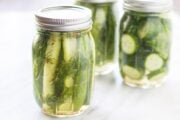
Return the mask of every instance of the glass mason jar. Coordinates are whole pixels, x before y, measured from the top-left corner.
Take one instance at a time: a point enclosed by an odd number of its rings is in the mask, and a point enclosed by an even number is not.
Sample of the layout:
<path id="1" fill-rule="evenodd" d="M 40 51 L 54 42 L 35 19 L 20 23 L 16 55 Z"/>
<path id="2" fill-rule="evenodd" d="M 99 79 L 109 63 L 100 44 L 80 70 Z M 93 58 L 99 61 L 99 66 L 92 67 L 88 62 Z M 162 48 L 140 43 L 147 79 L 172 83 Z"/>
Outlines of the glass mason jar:
<path id="1" fill-rule="evenodd" d="M 52 7 L 43 9 L 36 14 L 37 28 L 38 28 L 37 32 L 36 37 L 33 43 L 33 64 L 34 86 L 34 91 L 36 100 L 42 109 L 43 112 L 49 115 L 53 116 L 62 117 L 78 115 L 86 109 L 87 109 L 90 104 L 90 100 L 92 91 L 94 75 L 95 54 L 95 50 L 94 43 L 90 30 L 92 25 L 91 16 L 91 11 L 86 8 L 75 6 L 61 6 L 57 7 Z"/>
<path id="2" fill-rule="evenodd" d="M 81 5 L 87 7 L 91 9 L 93 14 L 93 23 L 92 34 L 95 42 L 96 54 L 96 61 L 95 74 L 97 75 L 101 75 L 110 73 L 114 69 L 115 57 L 116 52 L 114 51 L 117 50 L 117 51 L 119 50 L 115 48 L 119 46 L 116 43 L 115 30 L 116 32 L 116 17 L 114 13 L 115 7 L 116 9 L 115 5 L 117 0 L 77 0 L 76 4 Z"/>
<path id="3" fill-rule="evenodd" d="M 124 80 L 124 83 L 130 86 L 135 87 L 140 87 L 145 88 L 152 87 L 156 87 L 162 84 L 167 77 L 168 69 L 168 64 L 170 56 L 171 36 L 171 28 L 170 11 L 173 3 L 169 0 L 161 0 L 157 1 L 147 0 L 125 0 L 124 5 L 124 9 L 125 11 L 120 24 L 120 53 L 119 59 L 121 71 L 121 74 Z"/>

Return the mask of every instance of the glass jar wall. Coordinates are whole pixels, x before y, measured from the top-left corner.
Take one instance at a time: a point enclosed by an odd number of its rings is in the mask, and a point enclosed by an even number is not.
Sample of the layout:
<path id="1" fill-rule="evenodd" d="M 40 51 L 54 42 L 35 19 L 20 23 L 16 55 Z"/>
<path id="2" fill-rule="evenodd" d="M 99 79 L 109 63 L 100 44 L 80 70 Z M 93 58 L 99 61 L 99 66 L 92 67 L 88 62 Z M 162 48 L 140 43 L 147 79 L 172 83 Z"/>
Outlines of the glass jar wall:
<path id="1" fill-rule="evenodd" d="M 91 15 L 88 9 L 80 7 L 68 6 L 61 6 L 59 7 L 55 7 L 44 9 L 39 13 L 36 16 L 38 23 L 38 28 L 37 32 L 36 37 L 33 43 L 33 64 L 34 86 L 34 91 L 36 100 L 44 113 L 53 116 L 64 117 L 77 115 L 87 109 L 90 104 L 91 94 L 92 94 L 93 82 L 94 69 L 95 59 L 95 53 L 94 42 L 90 31 L 91 29 L 91 23 L 90 19 Z M 61 12 L 66 12 L 66 16 L 71 15 L 73 10 L 80 11 L 85 14 L 75 13 L 83 16 L 77 18 L 72 16 L 67 18 L 62 16 Z M 87 24 L 80 25 L 80 27 L 78 27 L 79 22 L 75 23 L 72 19 L 79 21 L 83 19 L 81 18 L 87 18 Z M 64 23 L 68 25 L 68 27 L 64 27 Z M 55 14 L 59 17 L 54 19 Z M 69 22 L 71 22 L 71 26 L 69 29 Z M 59 21 L 64 21 L 62 25 Z M 53 14 L 51 17 L 51 12 Z M 49 24 L 47 27 L 47 23 Z M 47 18 L 48 13 L 48 20 Z"/>
<path id="2" fill-rule="evenodd" d="M 136 1 L 129 0 L 125 0 L 124 7 L 125 11 L 123 16 L 121 20 L 120 31 L 120 48 L 119 59 L 122 78 L 123 76 L 124 83 L 130 86 L 146 88 L 151 87 L 156 87 L 162 84 L 167 77 L 168 69 L 168 65 L 170 57 L 171 35 L 171 25 L 170 14 L 171 4 L 160 2 L 145 1 L 134 0 Z"/>
<path id="3" fill-rule="evenodd" d="M 93 14 L 93 23 L 92 34 L 94 38 L 95 42 L 96 54 L 96 61 L 95 74 L 98 75 L 108 74 L 109 73 L 114 69 L 115 59 L 116 52 L 115 51 L 117 46 L 116 44 L 116 40 L 115 33 L 117 24 L 116 23 L 116 17 L 114 12 L 116 1 L 108 0 L 110 1 L 100 0 L 78 0 L 76 3 L 76 4 L 81 5 L 87 7 L 91 9 Z"/>

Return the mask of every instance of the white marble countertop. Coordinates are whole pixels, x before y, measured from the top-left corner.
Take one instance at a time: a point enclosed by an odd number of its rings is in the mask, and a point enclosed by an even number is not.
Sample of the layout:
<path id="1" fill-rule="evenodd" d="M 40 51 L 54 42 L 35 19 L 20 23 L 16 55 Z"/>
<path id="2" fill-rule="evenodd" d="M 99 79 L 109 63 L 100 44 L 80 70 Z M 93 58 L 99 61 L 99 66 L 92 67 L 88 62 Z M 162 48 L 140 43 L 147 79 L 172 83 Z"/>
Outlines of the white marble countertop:
<path id="1" fill-rule="evenodd" d="M 174 30 L 174 38 L 173 40 L 170 73 L 168 80 L 162 87 L 154 89 L 147 89 L 147 90 L 131 88 L 123 85 L 119 76 L 114 77 L 112 76 L 97 78 L 96 81 L 92 105 L 90 109 L 83 114 L 77 117 L 65 119 L 65 120 L 180 120 L 180 54 L 178 53 L 180 50 L 180 37 L 179 33 L 180 25 L 180 20 L 177 14 L 173 14 Z M 35 28 L 34 26 L 33 15 L 31 12 L 2 12 L 0 15 L 0 83 L 0 120 L 64 120 L 64 119 L 52 118 L 42 114 L 38 106 L 35 102 L 33 95 L 32 82 L 31 45 L 33 39 Z"/>

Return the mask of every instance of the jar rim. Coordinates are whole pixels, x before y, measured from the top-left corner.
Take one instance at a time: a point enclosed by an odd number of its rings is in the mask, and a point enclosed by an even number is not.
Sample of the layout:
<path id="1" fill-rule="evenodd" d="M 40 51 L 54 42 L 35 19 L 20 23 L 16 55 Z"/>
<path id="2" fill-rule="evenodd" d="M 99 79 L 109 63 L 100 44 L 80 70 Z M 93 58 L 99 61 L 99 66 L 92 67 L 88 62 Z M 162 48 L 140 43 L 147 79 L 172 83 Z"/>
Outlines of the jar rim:
<path id="1" fill-rule="evenodd" d="M 94 3 L 111 3 L 119 1 L 117 0 L 78 0 L 76 1 L 81 2 Z"/>
<path id="2" fill-rule="evenodd" d="M 92 14 L 90 10 L 90 9 L 84 7 L 73 5 L 71 6 L 56 6 L 44 8 L 38 11 L 35 15 L 36 20 L 38 28 L 39 27 L 47 30 L 54 31 L 74 31 L 86 29 L 90 28 L 92 25 Z"/>
<path id="3" fill-rule="evenodd" d="M 124 0 L 123 7 L 126 10 L 130 10 L 140 12 L 155 13 L 168 12 L 172 10 L 173 5 L 173 1 L 171 0 Z"/>

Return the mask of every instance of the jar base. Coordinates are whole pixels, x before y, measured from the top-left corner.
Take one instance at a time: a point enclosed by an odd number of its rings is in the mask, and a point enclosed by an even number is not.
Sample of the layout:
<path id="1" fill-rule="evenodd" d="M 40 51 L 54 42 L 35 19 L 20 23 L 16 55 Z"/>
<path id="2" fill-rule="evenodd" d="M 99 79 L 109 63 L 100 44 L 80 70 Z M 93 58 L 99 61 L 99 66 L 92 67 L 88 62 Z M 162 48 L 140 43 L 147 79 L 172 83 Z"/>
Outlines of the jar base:
<path id="1" fill-rule="evenodd" d="M 95 69 L 95 76 L 102 75 L 106 75 L 110 73 L 114 70 L 114 65 L 115 67 L 114 63 L 108 63 L 108 64 L 101 66 L 96 66 Z"/>
<path id="2" fill-rule="evenodd" d="M 44 113 L 46 115 L 53 117 L 60 118 L 64 118 L 75 117 L 80 115 L 86 111 L 89 107 L 90 106 L 86 105 L 84 106 L 77 112 L 71 112 L 69 113 L 65 112 L 67 113 L 63 112 L 59 112 L 56 114 L 49 113 L 43 110 L 42 109 L 42 113 Z"/>
<path id="3" fill-rule="evenodd" d="M 151 81 L 147 79 L 139 80 L 130 80 L 129 78 L 125 78 L 123 82 L 124 84 L 130 87 L 139 88 L 147 89 L 150 88 L 156 88 L 162 86 L 163 84 L 166 80 L 166 78 L 160 79 L 162 80 Z"/>

